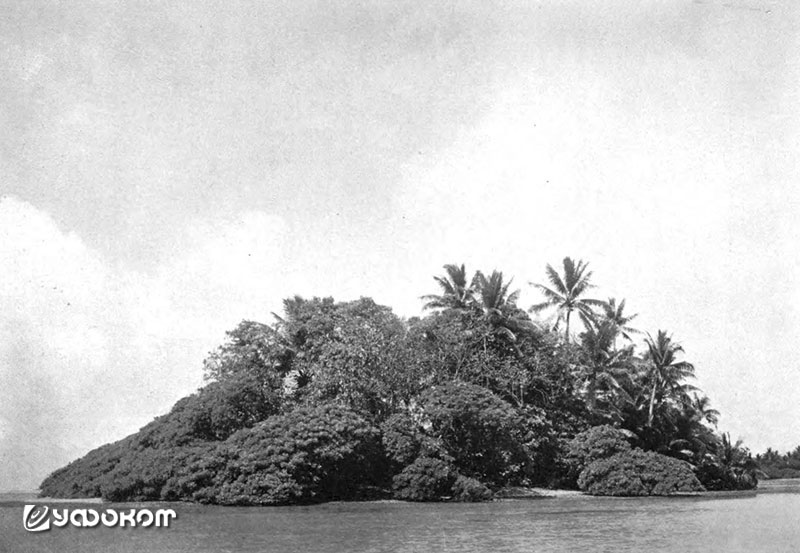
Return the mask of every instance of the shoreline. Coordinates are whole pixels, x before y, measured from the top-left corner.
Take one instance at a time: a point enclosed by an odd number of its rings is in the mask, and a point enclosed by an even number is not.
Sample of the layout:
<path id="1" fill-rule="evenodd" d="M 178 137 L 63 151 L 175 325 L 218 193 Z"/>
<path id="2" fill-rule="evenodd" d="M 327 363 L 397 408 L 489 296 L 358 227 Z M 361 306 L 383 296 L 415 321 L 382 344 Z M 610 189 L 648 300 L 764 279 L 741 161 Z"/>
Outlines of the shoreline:
<path id="1" fill-rule="evenodd" d="M 495 495 L 495 499 L 536 499 L 559 498 L 582 497 L 588 495 L 583 492 L 578 490 L 560 489 L 554 489 L 535 487 L 526 487 L 516 486 L 514 487 L 504 488 L 498 491 Z"/>
<path id="2" fill-rule="evenodd" d="M 760 493 L 779 493 L 784 490 L 778 486 L 773 489 L 768 485 L 751 490 L 711 491 L 680 493 L 663 496 L 594 496 L 578 490 L 515 486 L 498 490 L 491 501 L 552 499 L 601 498 L 631 499 L 636 498 L 722 498 L 751 497 Z M 7 503 L 29 503 L 68 504 L 97 504 L 120 505 L 130 504 L 185 503 L 201 505 L 201 503 L 174 501 L 152 501 L 114 502 L 95 497 L 81 498 L 66 498 L 38 497 L 38 490 L 23 491 L 0 492 L 0 504 Z M 413 504 L 418 502 L 396 499 L 377 499 L 360 501 L 330 501 L 313 505 L 356 503 L 406 503 Z M 424 503 L 459 503 L 445 500 L 436 502 L 421 502 Z M 292 507 L 297 505 L 276 505 L 268 507 Z M 223 507 L 238 507 L 234 505 L 212 505 Z M 772 479 L 773 482 L 793 479 Z"/>

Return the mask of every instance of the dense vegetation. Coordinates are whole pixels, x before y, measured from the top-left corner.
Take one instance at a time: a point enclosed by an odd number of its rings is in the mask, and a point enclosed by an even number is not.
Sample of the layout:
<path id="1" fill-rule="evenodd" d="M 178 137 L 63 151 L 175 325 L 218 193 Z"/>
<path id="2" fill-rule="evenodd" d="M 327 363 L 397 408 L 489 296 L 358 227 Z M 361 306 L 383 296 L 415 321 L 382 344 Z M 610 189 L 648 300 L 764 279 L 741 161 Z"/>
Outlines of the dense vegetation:
<path id="1" fill-rule="evenodd" d="M 573 473 L 579 475 L 577 481 L 579 488 L 593 495 L 620 495 L 624 496 L 663 495 L 702 491 L 703 487 L 688 462 L 654 452 L 632 447 L 631 440 L 636 438 L 633 434 L 607 425 L 593 427 L 581 433 L 568 443 L 567 460 L 572 465 Z"/>
<path id="2" fill-rule="evenodd" d="M 756 486 L 751 456 L 741 445 L 714 431 L 718 414 L 691 383 L 695 367 L 679 358 L 682 349 L 665 330 L 646 337 L 644 351 L 635 351 L 633 317 L 625 313 L 625 301 L 586 298 L 592 286 L 587 264 L 566 258 L 561 272 L 547 265 L 548 285 L 537 284 L 545 300 L 526 311 L 517 306 L 518 295 L 500 271 L 469 278 L 464 266 L 446 265 L 446 275 L 436 278 L 441 293 L 424 297 L 426 317 L 403 320 L 368 298 L 339 304 L 330 298 L 291 298 L 284 301 L 284 315 L 270 325 L 245 320 L 228 334 L 228 340 L 204 362 L 207 385 L 177 403 L 172 410 L 121 441 L 101 447 L 50 475 L 41 485 L 43 495 L 61 497 L 102 497 L 112 500 L 183 500 L 236 505 L 269 505 L 389 497 L 420 501 L 447 499 L 479 502 L 505 486 L 579 487 L 593 494 L 626 495 L 662 494 L 703 489 L 732 489 Z M 552 312 L 551 325 L 528 313 Z"/>
<path id="3" fill-rule="evenodd" d="M 755 461 L 762 473 L 769 478 L 800 478 L 800 445 L 792 451 L 782 455 L 770 448 L 764 453 L 756 455 Z"/>

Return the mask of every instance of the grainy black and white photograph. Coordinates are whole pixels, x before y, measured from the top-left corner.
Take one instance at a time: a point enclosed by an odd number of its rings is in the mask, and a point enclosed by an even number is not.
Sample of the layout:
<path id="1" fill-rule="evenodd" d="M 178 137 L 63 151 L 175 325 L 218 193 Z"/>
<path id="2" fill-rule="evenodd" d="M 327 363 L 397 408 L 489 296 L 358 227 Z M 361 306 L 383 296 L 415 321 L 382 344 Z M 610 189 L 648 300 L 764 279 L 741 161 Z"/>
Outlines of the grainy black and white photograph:
<path id="1" fill-rule="evenodd" d="M 198 0 L 0 0 L 0 551 L 11 553 L 125 553 L 610 552 L 795 553 L 800 547 L 800 9 L 791 0 L 572 0 L 442 1 Z"/>

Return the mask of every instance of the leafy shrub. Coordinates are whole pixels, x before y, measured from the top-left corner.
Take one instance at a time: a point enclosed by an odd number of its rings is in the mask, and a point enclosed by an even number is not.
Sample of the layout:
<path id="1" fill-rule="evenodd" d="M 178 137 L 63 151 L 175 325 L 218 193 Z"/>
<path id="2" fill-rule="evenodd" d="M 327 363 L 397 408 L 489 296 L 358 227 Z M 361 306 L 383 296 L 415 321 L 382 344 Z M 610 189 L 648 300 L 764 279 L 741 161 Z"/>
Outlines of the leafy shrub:
<path id="1" fill-rule="evenodd" d="M 131 437 L 106 445 L 91 451 L 83 457 L 55 471 L 44 480 L 40 486 L 41 495 L 47 497 L 81 498 L 94 497 L 101 497 L 101 486 L 100 479 L 107 473 L 113 470 L 130 449 Z"/>
<path id="2" fill-rule="evenodd" d="M 440 442 L 447 455 L 452 458 L 454 467 L 461 473 L 491 485 L 503 485 L 521 480 L 530 462 L 530 453 L 525 446 L 533 440 L 525 423 L 525 419 L 512 406 L 484 388 L 475 385 L 458 382 L 454 382 L 431 388 L 421 398 L 424 414 L 430 425 L 429 434 Z"/>
<path id="3" fill-rule="evenodd" d="M 341 407 L 326 405 L 321 407 L 299 409 L 283 416 L 273 416 L 254 427 L 241 430 L 225 441 L 194 442 L 183 446 L 140 447 L 139 436 L 131 437 L 118 444 L 101 448 L 50 476 L 43 484 L 42 490 L 45 495 L 80 497 L 102 497 L 111 501 L 184 500 L 228 504 L 273 504 L 302 503 L 338 499 L 356 499 L 366 497 L 376 489 L 387 484 L 386 467 L 378 430 L 357 415 Z"/>
<path id="4" fill-rule="evenodd" d="M 493 498 L 493 494 L 487 486 L 475 479 L 459 475 L 454 483 L 452 487 L 452 494 L 454 501 L 473 502 L 487 501 Z"/>
<path id="5" fill-rule="evenodd" d="M 132 439 L 132 447 L 139 449 L 180 446 L 196 443 L 200 441 L 222 441 L 238 430 L 251 427 L 255 424 L 278 412 L 280 408 L 280 400 L 275 392 L 262 388 L 256 379 L 247 375 L 240 375 L 223 383 L 211 382 L 196 393 L 179 400 L 168 414 L 157 418 L 139 431 Z"/>
<path id="6" fill-rule="evenodd" d="M 218 474 L 223 471 L 226 465 L 226 459 L 218 446 L 210 444 L 207 448 L 198 447 L 187 451 L 185 455 L 178 459 L 177 468 L 173 470 L 161 489 L 160 499 L 166 501 L 190 500 L 205 503 L 216 503 L 216 488 L 215 481 Z"/>
<path id="7" fill-rule="evenodd" d="M 668 495 L 680 492 L 691 492 L 704 490 L 687 463 L 652 452 L 646 452 L 639 449 L 617 453 L 610 457 L 596 460 L 584 468 L 578 479 L 579 488 L 593 495 L 634 496 L 655 495 Z"/>
<path id="8" fill-rule="evenodd" d="M 135 501 L 192 499 L 190 495 L 174 493 L 174 480 L 186 475 L 186 468 L 200 459 L 209 459 L 215 457 L 216 443 L 204 443 L 189 446 L 153 448 L 128 451 L 110 471 L 97 475 L 95 482 L 102 498 L 112 501 Z"/>
<path id="9" fill-rule="evenodd" d="M 127 455 L 114 468 L 99 479 L 102 498 L 112 501 L 142 501 L 159 499 L 162 487 L 169 477 L 174 466 L 174 459 L 175 451 L 168 449 L 149 449 L 133 455 Z"/>
<path id="10" fill-rule="evenodd" d="M 447 499 L 465 502 L 476 502 L 490 500 L 494 495 L 487 486 L 476 479 L 464 476 L 458 473 L 452 465 L 441 459 L 426 457 L 420 457 L 393 478 L 395 498 L 411 501 L 439 501 Z"/>
<path id="11" fill-rule="evenodd" d="M 250 429 L 243 430 L 233 435 L 220 450 L 226 458 L 225 467 L 215 478 L 219 504 L 268 504 L 305 503 L 332 500 L 360 499 L 384 484 L 386 476 L 386 462 L 381 448 L 379 431 L 358 415 L 340 406 L 325 405 L 318 407 L 300 408 L 286 415 L 272 417 Z"/>
<path id="12" fill-rule="evenodd" d="M 585 467 L 595 461 L 608 458 L 618 453 L 630 452 L 631 448 L 628 437 L 623 431 L 607 425 L 593 427 L 575 436 L 567 445 L 567 454 L 566 459 L 572 474 L 576 478 Z"/>
<path id="13" fill-rule="evenodd" d="M 424 457 L 419 457 L 392 480 L 396 498 L 411 501 L 433 501 L 440 500 L 451 495 L 453 491 L 453 486 L 457 479 L 457 473 L 451 465 L 439 459 Z"/>
<path id="14" fill-rule="evenodd" d="M 258 390 L 256 384 L 244 375 L 239 381 L 230 380 L 223 384 L 212 382 L 198 392 L 179 400 L 169 413 L 150 422 L 137 433 L 97 449 L 48 476 L 41 485 L 41 495 L 59 497 L 101 497 L 116 501 L 161 499 L 162 486 L 182 472 L 184 463 L 208 456 L 210 451 L 222 440 L 237 430 L 249 427 L 276 412 L 280 404 L 269 390 Z M 173 499 L 191 499 L 177 492 L 179 488 L 171 487 L 168 494 Z"/>

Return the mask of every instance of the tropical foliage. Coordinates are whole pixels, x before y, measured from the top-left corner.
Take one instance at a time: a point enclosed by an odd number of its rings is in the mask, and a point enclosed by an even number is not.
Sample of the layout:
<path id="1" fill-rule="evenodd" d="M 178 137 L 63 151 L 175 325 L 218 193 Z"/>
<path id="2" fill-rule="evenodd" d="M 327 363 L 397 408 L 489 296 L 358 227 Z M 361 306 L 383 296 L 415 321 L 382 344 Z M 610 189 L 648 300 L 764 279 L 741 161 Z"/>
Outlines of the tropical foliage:
<path id="1" fill-rule="evenodd" d="M 620 495 L 657 494 L 700 489 L 741 489 L 755 486 L 756 463 L 743 445 L 716 431 L 720 415 L 693 385 L 694 366 L 682 358 L 683 350 L 666 330 L 647 336 L 641 350 L 624 301 L 587 299 L 592 284 L 587 262 L 564 258 L 562 274 L 547 265 L 548 286 L 536 285 L 544 299 L 527 312 L 518 306 L 519 293 L 501 271 L 467 273 L 464 265 L 445 264 L 444 275 L 435 278 L 439 293 L 424 296 L 425 316 L 406 320 L 368 298 L 341 303 L 329 298 L 289 298 L 272 324 L 244 320 L 204 362 L 206 385 L 128 438 L 101 447 L 50 475 L 42 484 L 43 495 L 63 497 L 103 497 L 113 501 L 182 500 L 235 505 L 274 505 L 390 497 L 418 501 L 483 501 L 505 486 L 578 486 L 590 493 Z M 550 326 L 528 314 L 553 310 L 555 323 Z M 575 316 L 584 328 L 573 336 Z M 772 455 L 771 466 L 784 461 Z"/>
<path id="2" fill-rule="evenodd" d="M 578 481 L 579 488 L 593 495 L 631 496 L 654 495 L 670 495 L 683 492 L 695 492 L 705 490 L 693 472 L 691 467 L 688 463 L 650 451 L 644 451 L 637 448 L 630 451 L 615 454 L 610 457 L 594 461 L 581 472 Z"/>
<path id="3" fill-rule="evenodd" d="M 627 453 L 632 449 L 630 436 L 620 429 L 607 425 L 598 425 L 578 434 L 567 444 L 567 460 L 576 475 L 580 474 L 587 466 L 598 460 L 608 458 L 618 453 Z"/>
<path id="4" fill-rule="evenodd" d="M 630 326 L 630 322 L 638 316 L 637 314 L 631 315 L 624 314 L 626 300 L 624 298 L 618 305 L 615 298 L 610 298 L 602 304 L 601 319 L 611 325 L 615 334 L 620 336 L 631 342 L 633 335 L 641 333 L 640 331 Z"/>
<path id="5" fill-rule="evenodd" d="M 793 450 L 782 455 L 777 451 L 769 448 L 762 454 L 755 455 L 755 460 L 761 473 L 769 478 L 800 478 L 800 445 Z"/>
<path id="6" fill-rule="evenodd" d="M 471 306 L 475 299 L 476 286 L 475 277 L 469 282 L 464 263 L 459 266 L 447 263 L 444 267 L 446 275 L 433 277 L 441 289 L 440 295 L 432 294 L 423 296 L 422 299 L 426 301 L 424 309 L 465 309 Z"/>
<path id="7" fill-rule="evenodd" d="M 664 330 L 659 330 L 655 340 L 649 334 L 646 341 L 647 349 L 646 359 L 649 363 L 647 378 L 650 397 L 649 401 L 647 425 L 652 426 L 657 399 L 662 405 L 669 401 L 680 403 L 686 403 L 691 401 L 688 392 L 695 388 L 686 381 L 694 376 L 694 366 L 685 361 L 678 361 L 675 356 L 684 349 L 678 344 L 673 342 L 671 337 Z"/>
<path id="8" fill-rule="evenodd" d="M 563 322 L 565 339 L 569 342 L 570 334 L 570 320 L 574 311 L 588 329 L 598 316 L 592 308 L 602 306 L 603 302 L 599 300 L 584 298 L 583 295 L 593 286 L 590 281 L 592 274 L 588 269 L 588 264 L 580 260 L 576 261 L 566 256 L 563 261 L 563 272 L 561 276 L 550 264 L 545 267 L 550 286 L 537 283 L 532 284 L 545 296 L 545 301 L 534 305 L 530 308 L 531 312 L 537 313 L 549 308 L 553 308 L 557 311 L 553 330 L 557 331 Z"/>

